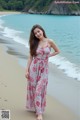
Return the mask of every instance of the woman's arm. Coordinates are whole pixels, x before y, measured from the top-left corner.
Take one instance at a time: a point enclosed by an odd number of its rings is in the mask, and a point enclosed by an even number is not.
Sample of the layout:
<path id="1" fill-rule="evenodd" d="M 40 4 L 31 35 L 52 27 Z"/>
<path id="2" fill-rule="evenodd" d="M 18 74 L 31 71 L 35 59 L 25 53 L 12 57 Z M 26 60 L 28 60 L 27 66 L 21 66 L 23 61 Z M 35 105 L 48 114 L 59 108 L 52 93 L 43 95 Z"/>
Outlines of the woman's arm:
<path id="1" fill-rule="evenodd" d="M 33 57 L 30 55 L 29 55 L 27 63 L 26 71 L 28 72 L 30 67 L 30 65 L 32 61 Z"/>
<path id="2" fill-rule="evenodd" d="M 59 49 L 55 43 L 51 40 L 49 40 L 50 47 L 53 48 L 54 52 L 53 52 L 48 56 L 50 57 L 54 56 L 60 53 Z"/>
<path id="3" fill-rule="evenodd" d="M 29 77 L 29 71 L 30 65 L 32 61 L 33 57 L 30 55 L 29 55 L 27 63 L 26 71 L 25 76 L 28 80 Z"/>

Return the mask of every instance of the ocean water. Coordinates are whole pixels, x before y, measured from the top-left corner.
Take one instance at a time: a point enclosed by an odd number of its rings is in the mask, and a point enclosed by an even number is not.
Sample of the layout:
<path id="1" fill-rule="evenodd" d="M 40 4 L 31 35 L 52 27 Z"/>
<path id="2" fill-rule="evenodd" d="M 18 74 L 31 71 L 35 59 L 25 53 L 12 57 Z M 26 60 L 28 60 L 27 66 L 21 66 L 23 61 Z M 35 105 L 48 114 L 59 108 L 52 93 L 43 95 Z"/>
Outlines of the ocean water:
<path id="1" fill-rule="evenodd" d="M 65 74 L 70 77 L 75 78 L 75 80 L 80 80 L 80 16 L 64 16 L 44 15 L 26 14 L 15 14 L 11 15 L 8 15 L 0 16 L 0 39 L 3 38 L 7 41 L 12 42 L 12 41 L 16 43 L 15 51 L 20 54 L 21 54 L 21 57 L 20 62 L 24 68 L 26 65 L 26 57 L 28 53 L 27 50 L 29 48 L 28 43 L 30 32 L 31 29 L 34 24 L 40 24 L 45 30 L 48 38 L 52 39 L 57 45 L 58 46 L 60 50 L 60 54 L 54 57 L 52 57 L 48 60 L 57 66 L 59 68 L 57 69 L 62 69 Z M 23 56 L 25 57 L 22 57 Z"/>

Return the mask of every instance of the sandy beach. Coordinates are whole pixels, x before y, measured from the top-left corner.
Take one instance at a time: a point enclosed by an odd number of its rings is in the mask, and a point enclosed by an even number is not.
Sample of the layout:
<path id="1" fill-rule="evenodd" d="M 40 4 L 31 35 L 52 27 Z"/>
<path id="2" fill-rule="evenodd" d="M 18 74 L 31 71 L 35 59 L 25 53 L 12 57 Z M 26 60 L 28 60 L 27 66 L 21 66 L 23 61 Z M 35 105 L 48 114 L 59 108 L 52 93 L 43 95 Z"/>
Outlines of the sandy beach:
<path id="1" fill-rule="evenodd" d="M 25 78 L 25 69 L 24 69 L 20 66 L 19 66 L 17 58 L 15 56 L 9 55 L 5 52 L 2 46 L 0 44 L 0 109 L 4 109 L 8 110 L 7 109 L 11 111 L 11 120 L 23 120 L 21 119 L 27 120 L 25 119 L 31 120 L 35 120 L 35 115 L 34 113 L 30 113 L 26 111 L 25 107 L 26 101 L 26 91 L 27 93 L 26 89 L 27 81 Z M 44 116 L 44 120 L 76 120 L 76 116 L 71 112 L 63 105 L 60 104 L 57 100 L 53 99 L 49 96 L 47 96 L 47 105 L 46 110 Z"/>
<path id="2" fill-rule="evenodd" d="M 11 14 L 19 14 L 21 12 L 10 11 L 12 12 L 8 11 L 10 12 L 4 11 L 0 11 L 0 15 L 4 15 Z"/>
<path id="3" fill-rule="evenodd" d="M 18 58 L 16 56 L 8 54 L 5 50 L 5 45 L 0 43 L 0 109 L 9 110 L 10 110 L 10 112 L 11 120 L 36 120 L 35 114 L 31 112 L 28 112 L 25 107 L 26 105 L 26 97 L 27 89 L 26 91 L 27 81 L 25 77 L 25 68 L 19 65 L 18 60 Z M 44 112 L 43 120 L 79 120 L 78 116 L 73 113 L 75 112 L 73 112 L 67 107 L 56 99 L 56 98 L 49 95 L 47 95 L 47 104 L 45 114 Z M 10 14 L 14 14 L 17 12 L 0 12 L 0 15 Z M 58 79 L 61 80 L 61 78 Z"/>

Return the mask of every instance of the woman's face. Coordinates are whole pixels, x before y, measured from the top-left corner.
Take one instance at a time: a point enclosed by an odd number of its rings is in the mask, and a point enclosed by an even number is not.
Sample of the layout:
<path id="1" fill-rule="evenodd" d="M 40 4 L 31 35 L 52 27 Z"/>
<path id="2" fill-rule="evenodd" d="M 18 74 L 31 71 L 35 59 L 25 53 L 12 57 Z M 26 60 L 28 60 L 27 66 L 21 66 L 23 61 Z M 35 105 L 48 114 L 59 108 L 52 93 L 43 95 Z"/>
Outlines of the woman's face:
<path id="1" fill-rule="evenodd" d="M 45 36 L 43 36 L 43 31 L 41 29 L 37 28 L 34 29 L 34 34 L 36 38 L 41 39 Z"/>

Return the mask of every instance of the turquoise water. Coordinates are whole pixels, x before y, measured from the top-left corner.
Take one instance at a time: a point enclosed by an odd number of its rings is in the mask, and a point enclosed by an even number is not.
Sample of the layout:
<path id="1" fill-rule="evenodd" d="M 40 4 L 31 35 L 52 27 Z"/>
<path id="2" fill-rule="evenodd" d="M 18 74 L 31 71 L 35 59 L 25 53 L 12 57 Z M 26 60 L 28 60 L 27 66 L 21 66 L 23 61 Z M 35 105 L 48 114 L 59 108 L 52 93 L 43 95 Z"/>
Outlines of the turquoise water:
<path id="1" fill-rule="evenodd" d="M 28 46 L 28 42 L 30 31 L 33 25 L 36 24 L 40 24 L 45 30 L 48 38 L 53 39 L 58 46 L 61 52 L 60 55 L 57 56 L 53 58 L 50 58 L 50 61 L 58 66 L 59 69 L 64 69 L 65 72 L 68 76 L 76 78 L 79 80 L 80 80 L 80 39 L 80 16 L 60 16 L 48 15 L 44 15 L 26 14 L 18 14 L 14 15 L 10 15 L 4 16 L 0 18 L 1 20 L 2 21 L 0 26 L 1 26 L 3 30 L 4 36 L 11 38 L 13 38 L 13 40 L 19 43 L 24 44 L 27 48 Z M 2 23 L 3 21 L 3 25 Z"/>

